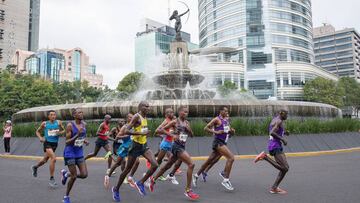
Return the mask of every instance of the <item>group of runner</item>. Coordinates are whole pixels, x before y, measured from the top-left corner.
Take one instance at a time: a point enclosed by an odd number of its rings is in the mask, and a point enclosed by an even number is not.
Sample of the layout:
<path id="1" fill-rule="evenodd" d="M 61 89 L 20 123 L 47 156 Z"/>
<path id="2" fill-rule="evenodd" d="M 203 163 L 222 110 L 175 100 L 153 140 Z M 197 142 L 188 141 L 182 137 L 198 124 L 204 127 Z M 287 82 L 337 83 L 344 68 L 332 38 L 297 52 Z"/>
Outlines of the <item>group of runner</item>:
<path id="1" fill-rule="evenodd" d="M 68 169 L 61 169 L 61 183 L 68 186 L 62 202 L 70 203 L 70 192 L 77 178 L 84 179 L 88 176 L 86 160 L 96 156 L 102 147 L 107 153 L 105 157 L 108 161 L 108 165 L 104 180 L 104 188 L 110 188 L 110 178 L 115 172 L 116 168 L 121 167 L 121 173 L 116 184 L 111 189 L 112 197 L 115 202 L 121 202 L 120 189 L 123 183 L 128 183 L 142 195 L 146 195 L 146 186 L 151 193 L 155 190 L 157 182 L 165 179 L 170 180 L 175 184 L 180 184 L 176 181 L 175 174 L 182 163 L 187 164 L 185 196 L 193 200 L 200 199 L 199 195 L 192 190 L 192 186 L 197 187 L 199 177 L 202 176 L 203 181 L 206 182 L 209 170 L 223 157 L 227 160 L 224 169 L 219 174 L 224 180 L 220 183 L 229 191 L 235 190 L 230 181 L 230 176 L 235 157 L 227 145 L 230 137 L 235 134 L 235 130 L 231 127 L 229 117 L 229 110 L 226 106 L 219 108 L 219 115 L 211 120 L 203 130 L 214 135 L 212 146 L 212 152 L 197 172 L 193 174 L 195 165 L 185 146 L 189 137 L 193 137 L 193 132 L 187 119 L 188 113 L 188 107 L 182 106 L 177 109 L 178 117 L 175 117 L 174 109 L 168 108 L 165 112 L 165 119 L 154 133 L 162 138 L 156 158 L 148 146 L 148 137 L 153 134 L 148 128 L 147 115 L 150 109 L 149 103 L 144 101 L 138 105 L 138 114 L 127 113 L 126 120 L 119 120 L 116 127 L 110 130 L 111 115 L 106 115 L 97 132 L 94 152 L 84 157 L 83 145 L 90 145 L 86 138 L 86 124 L 83 120 L 83 113 L 81 109 L 75 109 L 73 113 L 74 121 L 68 123 L 65 129 L 62 122 L 56 119 L 55 111 L 48 111 L 48 121 L 42 123 L 35 133 L 44 145 L 44 158 L 31 168 L 33 177 L 37 177 L 38 168 L 50 160 L 50 186 L 55 187 L 57 186 L 54 176 L 56 158 L 55 154 L 58 144 L 59 136 L 66 134 L 66 142 L 64 152 L 64 162 Z M 270 137 L 268 147 L 269 152 L 275 159 L 270 158 L 264 151 L 255 158 L 255 163 L 264 159 L 280 171 L 278 176 L 269 193 L 286 194 L 285 190 L 280 189 L 279 185 L 289 169 L 282 145 L 288 145 L 284 136 L 290 134 L 285 130 L 284 122 L 287 118 L 287 111 L 281 110 L 273 119 L 269 126 Z M 134 175 L 138 168 L 140 155 L 147 160 L 148 169 L 141 179 L 135 182 Z M 172 167 L 172 171 L 164 178 L 164 174 Z M 161 166 L 164 157 L 168 159 L 167 163 Z M 109 140 L 113 142 L 112 151 L 109 144 Z"/>

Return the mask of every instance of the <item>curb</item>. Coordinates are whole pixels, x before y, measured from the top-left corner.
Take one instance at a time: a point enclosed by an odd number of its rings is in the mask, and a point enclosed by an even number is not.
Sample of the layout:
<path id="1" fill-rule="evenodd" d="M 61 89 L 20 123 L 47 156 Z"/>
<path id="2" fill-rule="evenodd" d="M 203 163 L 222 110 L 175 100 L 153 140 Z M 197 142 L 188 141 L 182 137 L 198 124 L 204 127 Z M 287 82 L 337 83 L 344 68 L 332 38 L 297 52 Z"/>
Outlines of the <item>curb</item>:
<path id="1" fill-rule="evenodd" d="M 335 150 L 323 151 L 307 152 L 287 153 L 286 154 L 287 157 L 310 157 L 326 155 L 331 155 L 345 153 L 360 152 L 360 147 L 355 148 L 343 149 Z M 0 154 L 0 158 L 6 159 L 21 160 L 39 160 L 43 158 L 42 156 L 35 156 L 15 155 L 4 155 Z M 253 159 L 258 155 L 236 155 L 234 160 L 246 160 Z M 193 160 L 200 161 L 204 161 L 208 159 L 208 157 L 206 156 L 200 156 L 196 157 L 192 157 Z M 93 162 L 97 162 L 104 161 L 104 158 L 96 157 L 88 161 Z M 57 160 L 64 160 L 63 157 L 57 157 Z M 226 158 L 222 157 L 221 159 L 223 160 Z M 144 158 L 140 158 L 141 160 L 145 160 Z"/>

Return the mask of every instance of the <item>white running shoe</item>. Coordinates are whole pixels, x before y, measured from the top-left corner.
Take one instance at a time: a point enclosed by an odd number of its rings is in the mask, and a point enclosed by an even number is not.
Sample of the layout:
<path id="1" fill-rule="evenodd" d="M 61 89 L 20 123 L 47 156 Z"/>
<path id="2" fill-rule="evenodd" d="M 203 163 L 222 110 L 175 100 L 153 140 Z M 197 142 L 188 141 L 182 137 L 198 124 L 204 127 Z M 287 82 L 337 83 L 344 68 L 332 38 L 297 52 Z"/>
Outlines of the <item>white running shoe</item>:
<path id="1" fill-rule="evenodd" d="M 175 176 L 173 176 L 167 175 L 166 179 L 171 181 L 173 183 L 171 184 L 178 185 L 179 185 L 179 182 L 177 181 Z"/>
<path id="2" fill-rule="evenodd" d="M 104 187 L 107 189 L 109 189 L 110 184 L 109 177 L 107 174 L 104 178 Z"/>
<path id="3" fill-rule="evenodd" d="M 225 179 L 222 181 L 222 185 L 228 190 L 233 191 L 234 189 L 232 185 L 231 184 L 231 183 L 229 179 Z"/>
<path id="4" fill-rule="evenodd" d="M 196 174 L 192 176 L 192 182 L 194 187 L 197 187 L 197 183 L 199 176 Z"/>

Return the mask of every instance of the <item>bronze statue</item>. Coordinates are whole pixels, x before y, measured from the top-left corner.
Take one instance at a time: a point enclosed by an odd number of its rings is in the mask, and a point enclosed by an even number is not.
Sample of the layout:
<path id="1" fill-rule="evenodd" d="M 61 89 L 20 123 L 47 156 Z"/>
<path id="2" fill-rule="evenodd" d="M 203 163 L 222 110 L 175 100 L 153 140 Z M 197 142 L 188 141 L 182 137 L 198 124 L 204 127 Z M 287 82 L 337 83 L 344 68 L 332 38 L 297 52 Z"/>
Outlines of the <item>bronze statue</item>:
<path id="1" fill-rule="evenodd" d="M 181 21 L 181 17 L 186 14 L 191 10 L 189 8 L 187 11 L 182 14 L 179 15 L 177 10 L 175 10 L 169 20 L 174 20 L 174 18 L 176 22 L 175 22 L 176 38 L 177 41 L 182 41 L 181 34 L 182 25 Z"/>

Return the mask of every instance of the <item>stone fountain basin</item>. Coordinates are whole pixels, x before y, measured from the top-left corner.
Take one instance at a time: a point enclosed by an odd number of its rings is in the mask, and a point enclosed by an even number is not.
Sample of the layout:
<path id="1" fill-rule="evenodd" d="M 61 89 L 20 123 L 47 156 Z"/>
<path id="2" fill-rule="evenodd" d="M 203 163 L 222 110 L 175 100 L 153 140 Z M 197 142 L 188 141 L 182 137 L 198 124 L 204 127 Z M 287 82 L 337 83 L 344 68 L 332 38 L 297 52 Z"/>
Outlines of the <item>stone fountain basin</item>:
<path id="1" fill-rule="evenodd" d="M 310 118 L 331 119 L 342 116 L 341 110 L 333 106 L 325 104 L 308 102 L 282 101 L 276 101 L 260 100 L 256 101 L 234 100 L 149 100 L 151 107 L 151 111 L 149 117 L 153 118 L 162 117 L 164 116 L 165 109 L 170 107 L 176 109 L 182 105 L 188 106 L 189 110 L 189 117 L 194 118 L 215 117 L 218 113 L 218 109 L 222 106 L 229 106 L 231 117 L 258 118 L 266 118 L 274 115 L 274 113 L 281 109 L 285 109 L 289 111 L 289 118 Z M 47 111 L 54 110 L 57 112 L 57 118 L 63 120 L 72 120 L 71 111 L 75 108 L 80 108 L 84 111 L 84 120 L 102 119 L 105 114 L 110 114 L 114 118 L 124 118 L 128 112 L 137 112 L 137 108 L 140 101 L 121 101 L 117 102 L 85 103 L 35 107 L 23 110 L 13 115 L 13 121 L 17 123 L 28 122 L 39 122 L 45 120 Z"/>
<path id="2" fill-rule="evenodd" d="M 160 73 L 159 74 L 153 77 L 153 81 L 157 84 L 161 85 L 162 86 L 166 86 L 167 88 L 174 89 L 178 88 L 179 89 L 184 89 L 187 85 L 189 82 L 190 87 L 195 87 L 201 83 L 202 83 L 205 78 L 199 73 L 192 71 L 188 69 L 175 69 L 167 71 Z"/>

